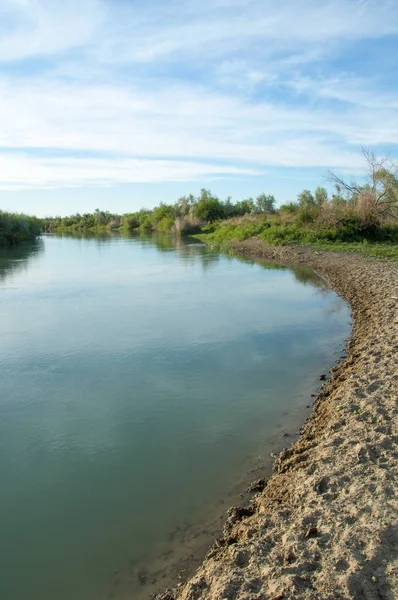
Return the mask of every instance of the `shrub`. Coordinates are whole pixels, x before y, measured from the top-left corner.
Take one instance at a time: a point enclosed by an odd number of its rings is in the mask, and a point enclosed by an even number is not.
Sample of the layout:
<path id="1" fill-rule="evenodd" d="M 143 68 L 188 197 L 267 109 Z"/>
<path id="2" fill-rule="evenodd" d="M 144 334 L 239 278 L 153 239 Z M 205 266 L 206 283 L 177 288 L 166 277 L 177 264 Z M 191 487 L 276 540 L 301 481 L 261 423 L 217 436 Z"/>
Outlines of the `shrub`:
<path id="1" fill-rule="evenodd" d="M 276 245 L 282 245 L 290 243 L 296 243 L 304 241 L 305 237 L 305 231 L 295 225 L 274 225 L 264 230 L 259 237 L 269 244 Z"/>
<path id="2" fill-rule="evenodd" d="M 297 213 L 296 218 L 296 223 L 300 225 L 304 225 L 315 222 L 319 214 L 320 210 L 317 206 L 308 206 L 306 207 L 301 207 Z"/>
<path id="3" fill-rule="evenodd" d="M 127 229 L 130 231 L 132 231 L 136 229 L 140 226 L 140 222 L 135 214 L 127 214 L 122 217 L 122 219 L 121 224 L 122 228 Z"/>
<path id="4" fill-rule="evenodd" d="M 157 222 L 156 225 L 156 230 L 162 233 L 167 233 L 171 231 L 173 226 L 174 226 L 174 219 L 170 217 L 164 217 L 164 218 Z"/>
<path id="5" fill-rule="evenodd" d="M 281 205 L 279 210 L 281 214 L 282 213 L 296 214 L 297 213 L 299 209 L 299 205 L 296 203 L 292 202 L 290 203 Z"/>
<path id="6" fill-rule="evenodd" d="M 0 211 L 0 245 L 11 245 L 34 239 L 40 235 L 41 229 L 41 223 L 39 219 L 27 215 L 14 213 L 8 213 Z"/>
<path id="7" fill-rule="evenodd" d="M 222 218 L 224 209 L 221 203 L 218 198 L 212 197 L 207 198 L 201 198 L 197 203 L 195 212 L 197 217 L 202 220 L 211 222 L 216 220 Z"/>

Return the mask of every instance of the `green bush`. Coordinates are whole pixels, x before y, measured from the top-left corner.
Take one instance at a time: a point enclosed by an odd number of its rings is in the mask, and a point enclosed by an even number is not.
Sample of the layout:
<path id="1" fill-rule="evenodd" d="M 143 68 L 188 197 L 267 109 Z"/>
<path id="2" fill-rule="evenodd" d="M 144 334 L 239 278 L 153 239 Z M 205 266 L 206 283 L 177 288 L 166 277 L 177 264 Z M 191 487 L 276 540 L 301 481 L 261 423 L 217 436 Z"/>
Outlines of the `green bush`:
<path id="1" fill-rule="evenodd" d="M 296 214 L 297 213 L 299 209 L 299 205 L 296 203 L 292 202 L 290 203 L 281 205 L 279 210 L 281 214 L 282 213 Z"/>
<path id="2" fill-rule="evenodd" d="M 171 231 L 174 224 L 174 219 L 171 217 L 164 217 L 164 218 L 157 222 L 156 225 L 156 231 L 158 231 L 162 233 L 167 233 Z"/>
<path id="3" fill-rule="evenodd" d="M 218 198 L 212 197 L 207 198 L 201 198 L 198 202 L 196 206 L 195 213 L 198 218 L 202 220 L 211 222 L 216 220 L 222 218 L 224 211 L 223 207 L 221 203 Z"/>
<path id="4" fill-rule="evenodd" d="M 267 244 L 276 245 L 283 245 L 291 243 L 297 243 L 305 241 L 306 234 L 305 230 L 300 228 L 295 225 L 274 225 L 265 229 L 259 237 L 264 240 Z"/>
<path id="5" fill-rule="evenodd" d="M 10 213 L 0 211 L 0 245 L 11 245 L 34 239 L 41 234 L 41 223 L 39 219 L 24 214 Z"/>
<path id="6" fill-rule="evenodd" d="M 301 207 L 298 211 L 296 217 L 296 223 L 300 225 L 304 225 L 315 222 L 319 214 L 319 207 L 315 206 L 307 206 L 305 207 Z"/>
<path id="7" fill-rule="evenodd" d="M 140 223 L 136 215 L 137 214 L 127 214 L 122 216 L 121 223 L 121 228 L 123 229 L 127 229 L 128 231 L 132 231 L 136 229 L 140 226 Z"/>
<path id="8" fill-rule="evenodd" d="M 232 219 L 215 223 L 206 229 L 210 234 L 210 240 L 216 244 L 222 244 L 229 241 L 236 240 L 242 241 L 251 237 L 261 234 L 269 225 L 264 219 L 260 218 L 255 219 L 246 217 L 248 218 Z"/>

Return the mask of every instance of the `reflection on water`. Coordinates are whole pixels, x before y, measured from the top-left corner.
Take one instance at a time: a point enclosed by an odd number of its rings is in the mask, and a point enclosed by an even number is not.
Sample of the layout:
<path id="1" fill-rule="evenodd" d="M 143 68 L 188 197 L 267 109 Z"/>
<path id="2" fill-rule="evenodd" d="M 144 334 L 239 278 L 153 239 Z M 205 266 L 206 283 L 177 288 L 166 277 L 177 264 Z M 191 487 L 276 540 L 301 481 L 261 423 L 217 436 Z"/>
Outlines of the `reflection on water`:
<path id="1" fill-rule="evenodd" d="M 294 433 L 318 384 L 317 375 L 331 366 L 333 353 L 349 334 L 349 313 L 344 303 L 311 270 L 291 270 L 272 263 L 259 263 L 218 253 L 192 239 L 111 234 L 100 237 L 45 236 L 39 244 L 0 252 L 0 373 L 0 471 L 3 479 L 0 500 L 0 597 L 9 600 L 99 600 L 104 598 L 144 600 L 152 592 L 175 582 L 177 564 L 191 569 L 217 530 L 227 507 L 243 489 L 248 477 L 255 479 L 269 466 L 269 453 L 284 444 L 283 432 Z"/>
<path id="2" fill-rule="evenodd" d="M 44 249 L 43 241 L 38 240 L 33 242 L 28 242 L 11 246 L 3 247 L 0 246 L 0 283 L 4 283 L 8 276 L 12 276 L 16 271 L 29 269 L 30 263 L 42 253 Z"/>
<path id="3" fill-rule="evenodd" d="M 177 252 L 180 260 L 184 262 L 193 264 L 196 260 L 201 263 L 203 270 L 211 269 L 220 260 L 220 253 L 213 250 L 209 247 L 194 238 L 184 238 L 167 235 L 154 235 L 152 236 L 142 235 L 135 238 L 137 242 L 143 246 L 154 245 L 162 252 Z"/>
<path id="4" fill-rule="evenodd" d="M 98 245 L 108 244 L 110 240 L 125 239 L 133 240 L 142 247 L 155 247 L 162 252 L 177 252 L 180 260 L 188 262 L 199 260 L 206 271 L 220 260 L 221 253 L 193 237 L 180 237 L 164 234 L 132 234 L 125 232 L 110 231 L 99 234 L 92 233 L 66 232 L 56 237 L 79 239 L 83 241 L 91 241 Z M 302 283 L 318 287 L 325 290 L 329 289 L 327 282 L 316 274 L 311 269 L 304 267 L 286 267 L 274 261 L 258 259 L 255 260 L 246 256 L 231 253 L 222 255 L 227 259 L 234 260 L 250 265 L 260 265 L 265 269 L 279 270 L 284 271 L 288 270 L 292 272 L 297 280 Z"/>

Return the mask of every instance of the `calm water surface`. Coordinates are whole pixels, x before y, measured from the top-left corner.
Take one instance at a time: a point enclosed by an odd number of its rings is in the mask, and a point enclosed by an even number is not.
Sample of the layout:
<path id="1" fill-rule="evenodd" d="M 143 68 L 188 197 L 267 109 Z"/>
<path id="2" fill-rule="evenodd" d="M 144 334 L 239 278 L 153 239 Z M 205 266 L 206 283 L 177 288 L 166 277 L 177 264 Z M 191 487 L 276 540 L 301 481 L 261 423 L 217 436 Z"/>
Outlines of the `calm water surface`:
<path id="1" fill-rule="evenodd" d="M 97 600 L 147 597 L 146 573 L 173 541 L 173 533 L 201 524 L 236 482 L 240 473 L 261 465 L 277 430 L 279 436 L 293 415 L 302 420 L 320 372 L 330 367 L 349 332 L 349 313 L 345 304 L 315 275 L 304 269 L 296 271 L 229 258 L 197 244 L 163 239 L 79 239 L 48 236 L 35 245 L 0 250 L 0 597 L 6 600 Z"/>

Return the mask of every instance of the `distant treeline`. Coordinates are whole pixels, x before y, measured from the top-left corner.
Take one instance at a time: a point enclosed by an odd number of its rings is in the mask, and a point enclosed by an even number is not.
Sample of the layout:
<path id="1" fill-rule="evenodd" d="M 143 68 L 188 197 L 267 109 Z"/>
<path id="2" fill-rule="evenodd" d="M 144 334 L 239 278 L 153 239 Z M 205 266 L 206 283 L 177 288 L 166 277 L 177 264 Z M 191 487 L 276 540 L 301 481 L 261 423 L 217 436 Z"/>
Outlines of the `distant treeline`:
<path id="1" fill-rule="evenodd" d="M 24 214 L 11 213 L 0 211 L 0 246 L 3 246 L 16 244 L 34 239 L 40 235 L 43 225 L 40 219 Z"/>
<path id="2" fill-rule="evenodd" d="M 43 219 L 43 230 L 47 232 L 66 231 L 79 231 L 113 229 L 119 229 L 142 232 L 157 232 L 183 234 L 199 232 L 204 225 L 222 219 L 249 214 L 273 214 L 276 210 L 276 201 L 273 195 L 260 194 L 255 199 L 249 198 L 233 203 L 230 197 L 223 201 L 206 189 L 202 189 L 199 196 L 190 195 L 181 197 L 173 204 L 161 203 L 153 209 L 142 209 L 136 212 L 119 215 L 97 209 L 94 213 L 77 214 L 66 217 L 59 217 Z"/>

